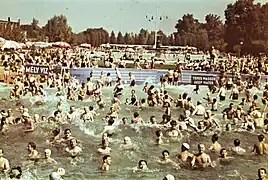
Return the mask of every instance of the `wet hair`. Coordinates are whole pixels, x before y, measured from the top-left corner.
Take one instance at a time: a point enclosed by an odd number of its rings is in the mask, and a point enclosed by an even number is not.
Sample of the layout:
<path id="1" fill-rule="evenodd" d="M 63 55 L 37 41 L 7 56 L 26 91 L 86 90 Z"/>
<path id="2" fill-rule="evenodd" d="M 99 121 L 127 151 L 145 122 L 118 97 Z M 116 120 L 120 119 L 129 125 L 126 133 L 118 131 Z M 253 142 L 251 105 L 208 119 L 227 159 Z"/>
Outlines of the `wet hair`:
<path id="1" fill-rule="evenodd" d="M 263 134 L 259 134 L 261 135 L 258 135 L 258 139 L 260 142 L 264 140 L 264 138 L 265 138 Z"/>
<path id="2" fill-rule="evenodd" d="M 106 139 L 103 139 L 101 144 L 103 145 L 108 141 Z"/>
<path id="3" fill-rule="evenodd" d="M 150 119 L 151 122 L 155 117 L 156 116 L 151 116 Z"/>
<path id="4" fill-rule="evenodd" d="M 164 95 L 167 95 L 168 91 L 167 93 L 167 90 L 164 90 Z"/>
<path id="5" fill-rule="evenodd" d="M 191 101 L 191 97 L 189 97 L 188 96 L 187 101 Z"/>
<path id="6" fill-rule="evenodd" d="M 253 97 L 254 100 L 257 100 L 258 98 L 257 94 L 256 96 L 255 94 Z"/>
<path id="7" fill-rule="evenodd" d="M 68 133 L 66 132 L 69 131 L 70 131 L 71 134 L 71 129 L 68 128 L 64 130 L 64 134 Z"/>
<path id="8" fill-rule="evenodd" d="M 267 171 L 265 168 L 259 168 L 258 170 L 258 174 L 260 174 L 260 171 L 264 171 L 266 175 Z"/>
<path id="9" fill-rule="evenodd" d="M 225 147 L 224 149 L 223 147 L 220 151 L 220 155 L 222 155 L 224 150 L 226 151 Z"/>
<path id="10" fill-rule="evenodd" d="M 173 120 L 170 122 L 171 126 L 176 126 L 177 124 L 178 123 L 174 120 Z"/>
<path id="11" fill-rule="evenodd" d="M 110 156 L 111 157 L 110 155 L 106 155 L 104 156 L 103 157 L 103 161 L 107 160 Z"/>
<path id="12" fill-rule="evenodd" d="M 140 160 L 138 163 L 139 167 L 140 166 L 142 162 L 146 162 L 145 163 L 147 166 L 147 161 L 145 160 Z"/>
<path id="13" fill-rule="evenodd" d="M 139 113 L 138 112 L 134 112 L 133 117 L 134 115 L 134 119 L 135 118 L 139 117 Z"/>
<path id="14" fill-rule="evenodd" d="M 110 126 L 114 124 L 115 120 L 114 122 L 114 119 L 110 118 L 108 121 L 108 125 L 110 125 Z"/>
<path id="15" fill-rule="evenodd" d="M 164 150 L 163 152 L 162 150 L 162 154 L 164 157 L 164 153 L 167 153 L 169 156 L 170 152 L 168 150 Z"/>
<path id="16" fill-rule="evenodd" d="M 14 170 L 16 170 L 20 173 L 14 177 L 11 175 L 10 176 L 10 178 L 13 178 L 20 179 L 22 175 L 22 168 L 19 166 L 15 167 L 12 167 L 11 171 L 10 172 L 10 173 Z"/>
<path id="17" fill-rule="evenodd" d="M 188 95 L 187 93 L 183 93 L 182 98 L 182 99 L 186 99 Z"/>
<path id="18" fill-rule="evenodd" d="M 141 102 L 144 103 L 147 101 L 143 98 L 142 100 L 141 98 Z"/>
<path id="19" fill-rule="evenodd" d="M 161 130 L 157 130 L 155 133 L 155 134 L 158 138 L 162 132 Z"/>
<path id="20" fill-rule="evenodd" d="M 1 121 L 0 125 L 3 126 L 6 122 L 6 117 L 2 117 L 1 120 Z"/>
<path id="21" fill-rule="evenodd" d="M 217 134 L 213 134 L 212 139 L 211 139 L 213 143 L 217 141 L 218 141 L 219 138 Z"/>
<path id="22" fill-rule="evenodd" d="M 93 106 L 89 106 L 89 109 L 90 111 L 94 110 Z"/>
<path id="23" fill-rule="evenodd" d="M 15 118 L 15 122 L 16 124 L 20 122 L 19 121 L 22 119 L 20 117 L 16 117 L 18 118 Z"/>
<path id="24" fill-rule="evenodd" d="M 60 134 L 60 130 L 61 129 L 57 128 L 52 131 L 52 132 L 54 136 L 56 136 Z"/>
<path id="25" fill-rule="evenodd" d="M 35 151 L 36 149 L 36 144 L 33 142 L 29 142 L 28 145 L 30 145 Z"/>
<path id="26" fill-rule="evenodd" d="M 218 101 L 217 100 L 215 97 L 213 100 L 214 103 Z"/>
<path id="27" fill-rule="evenodd" d="M 239 139 L 235 139 L 234 142 L 235 147 L 241 146 L 240 145 L 240 140 Z"/>

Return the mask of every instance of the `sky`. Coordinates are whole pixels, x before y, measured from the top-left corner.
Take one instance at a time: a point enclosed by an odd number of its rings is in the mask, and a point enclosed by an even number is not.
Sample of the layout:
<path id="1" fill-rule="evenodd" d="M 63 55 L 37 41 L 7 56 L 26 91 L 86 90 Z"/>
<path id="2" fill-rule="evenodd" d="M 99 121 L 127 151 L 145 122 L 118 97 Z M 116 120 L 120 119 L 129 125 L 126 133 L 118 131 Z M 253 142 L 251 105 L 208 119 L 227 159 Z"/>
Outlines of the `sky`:
<path id="1" fill-rule="evenodd" d="M 20 20 L 22 24 L 30 24 L 33 18 L 39 20 L 39 25 L 42 26 L 46 24 L 48 19 L 52 18 L 53 16 L 62 14 L 66 16 L 68 20 L 68 24 L 72 27 L 73 32 L 80 32 L 88 28 L 95 28 L 102 27 L 110 32 L 113 30 L 116 32 L 120 31 L 124 33 L 127 32 L 133 32 L 137 33 L 142 28 L 154 30 L 156 25 L 145 18 L 147 17 L 156 16 L 156 11 L 157 1 L 159 5 L 158 12 L 158 16 L 169 17 L 167 19 L 157 22 L 157 28 L 169 34 L 175 31 L 175 25 L 178 19 L 179 19 L 186 13 L 194 14 L 195 18 L 199 19 L 203 23 L 205 15 L 211 13 L 220 15 L 224 21 L 224 11 L 226 8 L 227 4 L 235 2 L 234 0 L 0 0 L 0 19 L 5 20 L 9 17 L 14 21 Z M 257 2 L 266 3 L 268 0 L 254 0 Z"/>

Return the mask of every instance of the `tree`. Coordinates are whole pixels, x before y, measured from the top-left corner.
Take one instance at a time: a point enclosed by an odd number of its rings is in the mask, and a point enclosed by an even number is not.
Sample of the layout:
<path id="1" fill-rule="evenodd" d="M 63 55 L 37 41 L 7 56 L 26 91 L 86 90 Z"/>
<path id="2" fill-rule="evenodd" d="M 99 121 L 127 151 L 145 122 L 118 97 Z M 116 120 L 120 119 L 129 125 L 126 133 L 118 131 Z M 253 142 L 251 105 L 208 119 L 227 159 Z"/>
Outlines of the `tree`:
<path id="1" fill-rule="evenodd" d="M 260 4 L 254 5 L 253 0 L 240 0 L 238 1 L 237 1 L 233 4 L 229 4 L 226 9 L 225 12 L 225 19 L 226 17 L 225 26 L 226 26 L 225 33 L 225 40 L 227 44 L 228 50 L 232 50 L 235 45 L 240 45 L 240 42 L 244 42 L 242 43 L 246 45 L 248 44 L 252 44 L 252 42 L 261 38 L 262 34 L 262 27 L 260 19 L 260 11 L 261 7 Z"/>
<path id="2" fill-rule="evenodd" d="M 134 44 L 134 40 L 132 36 L 128 33 L 126 33 L 124 37 L 124 42 L 127 44 Z"/>
<path id="3" fill-rule="evenodd" d="M 125 44 L 125 42 L 122 34 L 119 30 L 117 37 L 117 44 Z"/>
<path id="4" fill-rule="evenodd" d="M 67 22 L 67 18 L 65 16 L 61 15 L 59 16 L 55 16 L 49 20 L 48 20 L 47 24 L 43 27 L 43 30 L 46 36 L 48 36 L 50 41 L 64 41 L 68 42 L 71 41 L 72 30 L 70 26 L 69 26 Z"/>
<path id="5" fill-rule="evenodd" d="M 110 35 L 110 43 L 112 44 L 116 44 L 117 43 L 114 31 L 112 31 Z"/>
<path id="6" fill-rule="evenodd" d="M 215 46 L 214 47 L 219 50 L 224 43 L 223 37 L 224 33 L 224 26 L 221 20 L 220 21 L 220 16 L 212 14 L 208 14 L 207 16 L 206 14 L 205 21 L 206 21 L 203 25 L 204 29 L 207 31 L 208 43 L 209 47 Z"/>

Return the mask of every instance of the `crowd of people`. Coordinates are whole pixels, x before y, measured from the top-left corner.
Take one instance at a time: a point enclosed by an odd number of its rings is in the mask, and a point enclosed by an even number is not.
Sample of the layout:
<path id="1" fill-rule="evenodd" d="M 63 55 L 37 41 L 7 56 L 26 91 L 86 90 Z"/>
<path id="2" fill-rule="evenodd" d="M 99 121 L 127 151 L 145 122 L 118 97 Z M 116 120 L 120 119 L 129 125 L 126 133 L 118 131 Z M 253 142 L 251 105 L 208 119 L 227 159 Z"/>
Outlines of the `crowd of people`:
<path id="1" fill-rule="evenodd" d="M 108 123 L 103 129 L 101 141 L 101 147 L 96 150 L 102 157 L 102 161 L 99 167 L 99 171 L 108 171 L 113 167 L 110 144 L 115 134 L 120 133 L 119 130 L 127 126 L 137 125 L 147 127 L 154 128 L 155 134 L 154 143 L 159 146 L 176 142 L 180 143 L 181 151 L 177 155 L 177 159 L 171 159 L 169 150 L 164 150 L 161 157 L 157 162 L 163 166 L 171 166 L 178 170 L 182 168 L 203 169 L 225 165 L 242 157 L 253 153 L 261 156 L 268 153 L 268 145 L 265 141 L 265 137 L 268 132 L 268 117 L 267 113 L 268 87 L 267 82 L 263 83 L 261 77 L 268 72 L 267 64 L 264 59 L 235 59 L 230 57 L 227 62 L 210 60 L 206 65 L 205 60 L 191 65 L 183 65 L 178 62 L 176 68 L 161 77 L 161 87 L 147 83 L 141 90 L 147 98 L 139 98 L 136 93 L 137 86 L 134 74 L 129 73 L 129 87 L 123 86 L 120 69 L 116 68 L 116 79 L 111 78 L 109 73 L 102 72 L 98 79 L 93 79 L 93 71 L 84 82 L 80 82 L 73 78 L 68 70 L 57 72 L 54 67 L 49 76 L 24 74 L 23 64 L 34 64 L 52 66 L 81 67 L 93 67 L 88 54 L 68 52 L 56 49 L 48 51 L 28 52 L 22 56 L 15 54 L 2 56 L 5 80 L 7 82 L 11 71 L 16 72 L 16 76 L 13 80 L 14 87 L 6 101 L 14 101 L 26 97 L 38 96 L 42 98 L 35 103 L 40 105 L 45 104 L 46 88 L 56 88 L 55 96 L 60 99 L 51 118 L 46 114 L 31 114 L 28 108 L 23 105 L 17 110 L 4 108 L 1 112 L 1 131 L 4 135 L 8 135 L 9 127 L 14 124 L 24 124 L 25 132 L 30 133 L 36 130 L 36 124 L 43 122 L 55 123 L 59 126 L 53 131 L 53 136 L 48 139 L 44 139 L 48 147 L 43 153 L 37 151 L 37 143 L 29 142 L 27 147 L 29 161 L 36 164 L 41 163 L 55 164 L 60 163 L 53 159 L 50 147 L 56 147 L 65 152 L 70 158 L 71 165 L 80 162 L 79 157 L 84 151 L 78 144 L 84 143 L 73 136 L 71 129 L 65 129 L 62 138 L 60 131 L 61 125 L 65 123 L 72 123 L 79 120 L 86 122 L 92 122 L 98 120 L 105 107 L 110 109 L 102 119 Z M 189 92 L 179 92 L 178 96 L 172 96 L 168 91 L 168 85 L 180 85 L 180 77 L 183 69 L 214 71 L 220 71 L 219 81 L 209 87 L 206 96 L 198 99 L 192 99 Z M 228 147 L 220 142 L 221 132 L 236 132 L 251 133 L 257 140 L 250 151 L 240 146 L 241 139 L 233 139 L 233 147 Z M 0 151 L 0 172 L 5 174 L 11 179 L 20 179 L 23 173 L 23 167 L 10 167 L 8 157 L 4 159 L 4 152 L 3 147 Z M 181 142 L 182 138 L 186 134 L 194 134 L 210 138 L 212 142 L 210 147 L 206 147 L 202 142 L 197 145 L 198 153 L 192 153 L 190 142 Z M 70 101 L 84 101 L 91 98 L 99 108 L 94 110 L 93 106 L 86 106 L 80 109 L 71 106 L 67 113 L 63 108 L 63 97 Z M 163 114 L 161 118 L 151 115 L 148 122 L 141 117 L 139 111 L 162 106 Z M 136 151 L 130 136 L 126 136 L 119 148 L 126 151 Z M 138 106 L 139 110 L 133 112 L 131 121 L 121 114 L 123 106 Z M 146 159 L 142 159 L 137 162 L 137 166 L 132 168 L 133 172 L 150 170 Z M 102 91 L 104 86 L 114 87 L 111 103 L 106 101 Z M 59 168 L 56 172 L 52 172 L 48 177 L 52 180 L 61 179 L 65 173 L 64 168 Z M 258 179 L 263 180 L 268 178 L 265 168 L 259 168 L 258 173 Z M 262 97 L 251 92 L 255 86 L 262 92 Z M 175 180 L 175 176 L 168 173 L 163 180 Z M 172 111 L 179 110 L 183 113 L 178 117 L 174 116 Z M 253 75 L 248 78 L 241 78 L 241 73 Z M 222 118 L 218 119 L 214 117 L 215 113 L 222 114 Z M 124 90 L 130 92 L 130 97 L 125 97 Z M 201 87 L 197 86 L 193 91 L 199 93 Z M 212 159 L 210 154 L 218 154 L 218 158 Z M 225 102 L 230 102 L 227 107 L 220 108 Z M 227 73 L 233 73 L 232 77 L 227 77 Z"/>

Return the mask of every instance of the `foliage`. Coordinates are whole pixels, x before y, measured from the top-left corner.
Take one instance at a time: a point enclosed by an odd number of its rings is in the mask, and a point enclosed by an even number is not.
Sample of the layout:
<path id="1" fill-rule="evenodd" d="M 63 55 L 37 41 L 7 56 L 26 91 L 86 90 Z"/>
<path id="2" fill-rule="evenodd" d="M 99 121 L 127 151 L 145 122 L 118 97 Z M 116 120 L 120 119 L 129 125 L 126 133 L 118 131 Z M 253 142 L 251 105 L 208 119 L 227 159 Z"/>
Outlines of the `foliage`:
<path id="1" fill-rule="evenodd" d="M 268 3 L 264 4 L 256 3 L 252 0 L 238 0 L 231 4 L 227 4 L 225 12 L 225 21 L 222 23 L 220 16 L 213 14 L 209 14 L 204 17 L 204 23 L 195 18 L 193 14 L 185 14 L 177 22 L 175 26 L 177 32 L 167 35 L 159 30 L 157 33 L 157 39 L 162 45 L 177 46 L 194 46 L 203 51 L 210 50 L 213 46 L 221 51 L 228 52 L 235 52 L 242 55 L 247 54 L 252 54 L 257 55 L 263 52 L 268 54 Z M 50 19 L 44 27 L 38 26 L 38 20 L 34 19 L 31 24 L 18 27 L 14 27 L 8 24 L 4 30 L 0 31 L 0 36 L 9 39 L 20 41 L 27 39 L 39 41 L 44 41 L 48 38 L 49 41 L 65 41 L 75 45 L 78 45 L 82 43 L 91 43 L 93 47 L 97 47 L 104 43 L 119 44 L 153 45 L 155 41 L 155 32 L 144 29 L 135 34 L 131 32 L 109 32 L 102 28 L 89 28 L 82 32 L 78 33 L 72 33 L 72 28 L 68 25 L 66 16 L 60 15 Z"/>

